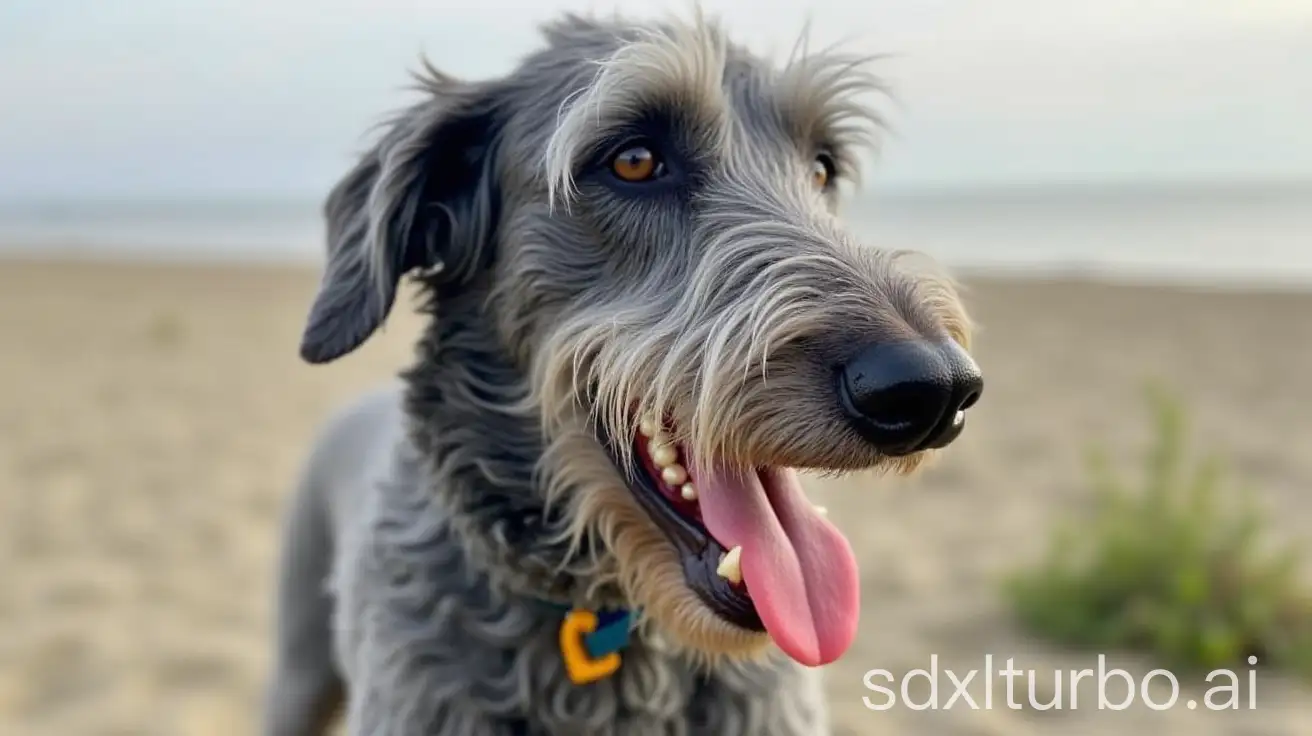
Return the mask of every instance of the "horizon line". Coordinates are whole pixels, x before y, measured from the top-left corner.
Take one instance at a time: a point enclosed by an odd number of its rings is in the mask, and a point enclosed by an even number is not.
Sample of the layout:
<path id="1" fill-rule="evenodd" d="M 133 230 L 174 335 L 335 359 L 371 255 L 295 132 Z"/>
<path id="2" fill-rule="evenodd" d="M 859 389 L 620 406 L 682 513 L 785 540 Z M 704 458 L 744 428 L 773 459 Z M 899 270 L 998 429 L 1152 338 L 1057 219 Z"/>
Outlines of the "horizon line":
<path id="1" fill-rule="evenodd" d="M 854 200 L 869 197 L 964 197 L 971 196 L 1079 194 L 1174 191 L 1280 190 L 1312 190 L 1312 176 L 1302 177 L 1130 178 L 1038 179 L 1019 181 L 916 183 L 883 185 L 874 177 L 850 195 Z M 239 193 L 221 190 L 178 194 L 167 192 L 102 193 L 28 197 L 0 197 L 0 212 L 52 208 L 119 207 L 172 205 L 179 206 L 249 206 L 263 203 L 269 206 L 320 204 L 327 195 L 325 191 Z"/>

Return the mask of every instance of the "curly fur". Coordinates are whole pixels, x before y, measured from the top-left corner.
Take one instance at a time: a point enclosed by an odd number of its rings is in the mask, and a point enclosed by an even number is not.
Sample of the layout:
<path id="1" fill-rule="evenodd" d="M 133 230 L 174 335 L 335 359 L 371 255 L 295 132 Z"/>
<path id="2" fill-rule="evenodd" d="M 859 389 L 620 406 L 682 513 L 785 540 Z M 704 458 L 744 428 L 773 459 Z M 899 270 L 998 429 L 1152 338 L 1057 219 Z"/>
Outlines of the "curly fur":
<path id="1" fill-rule="evenodd" d="M 711 612 L 686 585 L 673 546 L 631 496 L 626 441 L 612 460 L 597 437 L 633 437 L 641 412 L 671 417 L 679 440 L 701 457 L 738 468 L 770 465 L 839 471 L 878 467 L 909 471 L 924 457 L 885 458 L 841 419 L 827 371 L 852 345 L 911 336 L 968 343 L 970 327 L 950 280 L 901 268 L 901 255 L 859 246 L 835 220 L 838 190 L 812 188 L 809 167 L 819 146 L 834 156 L 839 181 L 855 181 L 859 146 L 872 141 L 880 123 L 863 96 L 882 89 L 857 56 L 801 49 L 780 69 L 736 46 L 707 18 L 649 25 L 569 16 L 543 29 L 547 45 L 504 79 L 466 83 L 427 67 L 417 79 L 421 100 L 386 122 L 380 139 L 327 197 L 328 260 L 300 349 L 306 360 L 321 364 L 351 352 L 384 322 L 406 273 L 423 285 L 430 322 L 401 385 L 369 396 L 334 418 L 315 445 L 289 512 L 279 582 L 278 644 L 264 730 L 272 736 L 319 734 L 342 703 L 349 734 L 468 736 L 819 735 L 829 730 L 818 674 L 778 655 L 765 635 L 736 628 Z M 623 198 L 600 182 L 592 160 L 636 122 L 655 116 L 682 152 L 696 184 L 654 197 Z M 642 623 L 616 675 L 585 687 L 569 684 L 556 643 L 562 605 L 639 608 Z"/>

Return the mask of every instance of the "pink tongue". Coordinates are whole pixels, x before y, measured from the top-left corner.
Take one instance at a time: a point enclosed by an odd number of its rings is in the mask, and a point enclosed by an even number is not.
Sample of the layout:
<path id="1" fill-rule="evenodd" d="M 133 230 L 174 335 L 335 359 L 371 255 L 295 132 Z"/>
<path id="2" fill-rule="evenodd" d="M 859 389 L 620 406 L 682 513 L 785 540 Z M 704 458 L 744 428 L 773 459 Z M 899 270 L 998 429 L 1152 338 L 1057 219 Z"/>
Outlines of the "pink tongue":
<path id="1" fill-rule="evenodd" d="M 808 666 L 824 665 L 838 659 L 854 641 L 859 617 L 859 577 L 853 553 L 844 536 L 816 510 L 804 494 L 795 470 L 769 468 L 758 473 L 699 468 L 695 475 L 703 521 L 708 531 L 726 550 L 740 545 L 743 580 L 765 627 L 779 648 L 798 662 Z"/>

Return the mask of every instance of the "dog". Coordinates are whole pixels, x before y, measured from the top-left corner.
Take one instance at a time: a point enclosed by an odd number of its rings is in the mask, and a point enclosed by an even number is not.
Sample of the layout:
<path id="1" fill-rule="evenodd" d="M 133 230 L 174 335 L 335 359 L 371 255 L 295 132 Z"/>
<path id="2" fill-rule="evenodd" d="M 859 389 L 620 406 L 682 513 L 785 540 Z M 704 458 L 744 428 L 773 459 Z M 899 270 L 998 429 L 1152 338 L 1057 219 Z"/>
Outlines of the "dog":
<path id="1" fill-rule="evenodd" d="M 352 352 L 385 322 L 404 276 L 417 283 L 429 322 L 401 379 L 339 411 L 316 441 L 288 511 L 277 593 L 276 649 L 263 730 L 271 736 L 309 736 L 342 717 L 349 735 L 532 736 L 816 736 L 830 729 L 818 668 L 839 658 L 856 637 L 859 575 L 852 550 L 838 529 L 805 497 L 797 471 L 911 470 L 959 435 L 984 383 L 969 350 L 971 323 L 951 279 L 909 267 L 905 254 L 862 246 L 842 228 L 835 208 L 882 127 L 868 100 L 883 89 L 860 56 L 799 48 L 776 65 L 730 41 L 719 23 L 700 14 L 691 20 L 637 21 L 568 15 L 541 28 L 546 43 L 503 79 L 464 82 L 425 65 L 416 78 L 422 99 L 384 123 L 381 136 L 326 198 L 327 260 L 299 348 L 304 361 L 320 365 Z"/>

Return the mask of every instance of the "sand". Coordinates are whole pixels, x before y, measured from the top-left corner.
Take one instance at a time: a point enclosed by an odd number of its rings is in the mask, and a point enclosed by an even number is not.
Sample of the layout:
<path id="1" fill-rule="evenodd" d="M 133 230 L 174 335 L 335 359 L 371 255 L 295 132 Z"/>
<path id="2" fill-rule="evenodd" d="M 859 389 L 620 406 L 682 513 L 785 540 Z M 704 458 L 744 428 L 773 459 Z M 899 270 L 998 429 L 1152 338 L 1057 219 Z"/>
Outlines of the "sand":
<path id="1" fill-rule="evenodd" d="M 279 510 L 315 426 L 352 394 L 390 376 L 408 359 L 417 321 L 403 306 L 382 336 L 340 363 L 311 369 L 295 356 L 300 322 L 318 276 L 308 270 L 0 262 L 0 614 L 0 735 L 9 736 L 252 734 L 268 655 L 271 575 Z M 1096 667 L 1095 655 L 1070 653 L 1030 638 L 1010 619 L 997 593 L 999 577 L 1040 552 L 1053 521 L 1079 512 L 1087 496 L 1081 460 L 1088 443 L 1102 442 L 1123 455 L 1140 446 L 1147 427 L 1138 389 L 1146 378 L 1166 378 L 1190 401 L 1198 443 L 1221 451 L 1274 516 L 1275 536 L 1294 540 L 1312 521 L 1312 295 L 1219 294 L 1073 283 L 973 281 L 968 298 L 982 327 L 978 353 L 989 387 L 964 436 L 939 463 L 913 480 L 856 478 L 814 482 L 815 491 L 848 534 L 863 564 L 864 616 L 858 644 L 827 673 L 838 734 L 1236 734 L 1312 733 L 1312 691 L 1260 669 L 1256 708 L 1224 713 L 1184 707 L 1203 692 L 1189 678 L 1174 709 L 1098 710 L 1095 697 L 1059 711 L 1010 710 L 999 688 L 991 710 L 970 710 L 964 700 L 937 711 L 867 709 L 864 673 L 880 667 L 899 674 L 938 661 L 962 678 L 989 655 L 1038 672 L 1040 697 L 1052 691 L 1052 669 Z M 1147 663 L 1115 653 L 1109 663 L 1144 674 Z M 954 688 L 940 673 L 940 707 Z M 983 675 L 969 689 L 982 708 Z M 1016 699 L 1026 703 L 1025 680 L 1019 680 Z"/>

